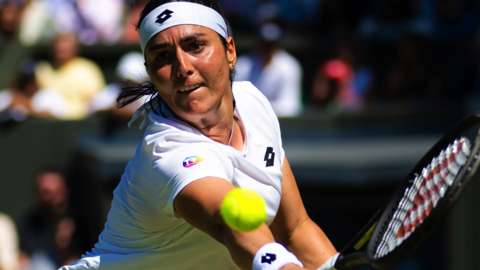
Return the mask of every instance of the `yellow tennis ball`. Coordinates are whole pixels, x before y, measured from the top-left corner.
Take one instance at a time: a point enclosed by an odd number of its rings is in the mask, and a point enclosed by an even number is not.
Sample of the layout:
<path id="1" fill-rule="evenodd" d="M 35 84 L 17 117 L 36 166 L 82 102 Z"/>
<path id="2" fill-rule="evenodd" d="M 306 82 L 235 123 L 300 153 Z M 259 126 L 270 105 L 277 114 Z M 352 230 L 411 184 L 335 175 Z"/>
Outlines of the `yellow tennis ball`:
<path id="1" fill-rule="evenodd" d="M 256 191 L 243 188 L 234 188 L 225 195 L 220 207 L 220 212 L 223 219 L 228 226 L 238 231 L 251 231 L 259 227 L 266 219 L 266 204 L 264 200 Z"/>

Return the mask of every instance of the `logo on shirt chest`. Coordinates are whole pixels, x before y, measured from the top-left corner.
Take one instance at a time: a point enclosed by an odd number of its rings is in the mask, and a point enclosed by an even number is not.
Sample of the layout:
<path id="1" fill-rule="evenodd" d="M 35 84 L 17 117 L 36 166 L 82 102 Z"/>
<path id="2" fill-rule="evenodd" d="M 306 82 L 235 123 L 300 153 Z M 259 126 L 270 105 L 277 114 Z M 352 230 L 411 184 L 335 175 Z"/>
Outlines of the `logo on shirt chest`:
<path id="1" fill-rule="evenodd" d="M 266 151 L 264 156 L 264 160 L 266 164 L 265 165 L 266 167 L 270 167 L 274 165 L 275 153 L 273 150 L 273 147 L 270 147 L 270 146 L 266 148 Z"/>

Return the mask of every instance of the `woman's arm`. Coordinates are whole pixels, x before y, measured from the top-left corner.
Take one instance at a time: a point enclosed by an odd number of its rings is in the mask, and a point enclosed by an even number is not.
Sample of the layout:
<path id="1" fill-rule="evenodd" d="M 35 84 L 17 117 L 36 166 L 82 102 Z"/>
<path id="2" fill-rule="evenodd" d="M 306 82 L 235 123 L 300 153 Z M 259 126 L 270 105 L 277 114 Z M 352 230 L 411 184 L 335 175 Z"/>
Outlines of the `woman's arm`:
<path id="1" fill-rule="evenodd" d="M 220 205 L 227 192 L 233 188 L 232 184 L 221 178 L 209 177 L 197 180 L 187 185 L 176 197 L 174 203 L 175 213 L 197 228 L 205 232 L 227 247 L 236 264 L 243 269 L 252 269 L 252 261 L 257 251 L 264 245 L 275 241 L 269 227 L 264 224 L 254 231 L 248 232 L 238 232 L 231 229 L 224 223 L 219 213 Z M 302 269 L 293 264 L 288 264 L 281 269 Z"/>
<path id="2" fill-rule="evenodd" d="M 336 249 L 321 229 L 311 220 L 306 211 L 304 206 L 293 174 L 291 168 L 287 159 L 285 158 L 282 169 L 283 174 L 282 187 L 282 196 L 280 206 L 274 221 L 270 227 L 276 239 L 288 247 L 302 262 L 307 269 L 315 269 L 321 265 L 331 257 L 337 253 Z"/>

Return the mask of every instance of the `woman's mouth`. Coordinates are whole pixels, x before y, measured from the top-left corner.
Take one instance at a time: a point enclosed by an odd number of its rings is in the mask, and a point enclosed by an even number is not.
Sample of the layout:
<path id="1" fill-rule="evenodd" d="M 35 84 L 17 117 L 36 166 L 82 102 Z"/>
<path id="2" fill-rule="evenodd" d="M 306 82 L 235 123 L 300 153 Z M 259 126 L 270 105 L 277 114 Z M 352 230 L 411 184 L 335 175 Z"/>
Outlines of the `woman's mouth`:
<path id="1" fill-rule="evenodd" d="M 201 84 L 195 84 L 193 85 L 185 86 L 178 89 L 178 92 L 183 94 L 192 92 L 202 86 Z"/>

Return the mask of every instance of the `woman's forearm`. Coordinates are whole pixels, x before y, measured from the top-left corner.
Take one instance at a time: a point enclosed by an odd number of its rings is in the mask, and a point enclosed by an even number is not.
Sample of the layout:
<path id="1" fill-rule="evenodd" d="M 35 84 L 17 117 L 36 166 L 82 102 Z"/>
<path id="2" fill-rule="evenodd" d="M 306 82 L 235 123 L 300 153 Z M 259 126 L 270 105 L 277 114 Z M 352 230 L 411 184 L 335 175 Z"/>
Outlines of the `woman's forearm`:
<path id="1" fill-rule="evenodd" d="M 307 269 L 315 269 L 324 263 L 328 259 L 337 253 L 336 249 L 318 225 L 313 222 L 309 217 L 299 224 L 291 233 L 287 243 L 285 243 L 288 247 L 302 262 Z"/>

